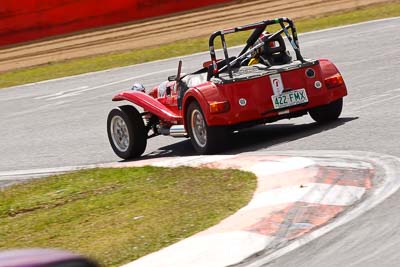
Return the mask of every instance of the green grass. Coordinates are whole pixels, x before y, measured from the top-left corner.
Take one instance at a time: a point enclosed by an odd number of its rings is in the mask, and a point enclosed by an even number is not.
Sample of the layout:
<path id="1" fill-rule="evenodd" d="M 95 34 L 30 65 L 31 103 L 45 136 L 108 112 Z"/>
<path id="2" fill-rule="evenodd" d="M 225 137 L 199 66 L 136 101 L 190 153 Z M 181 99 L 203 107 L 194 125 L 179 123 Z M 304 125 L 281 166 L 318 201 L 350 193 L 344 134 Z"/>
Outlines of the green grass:
<path id="1" fill-rule="evenodd" d="M 182 167 L 174 169 L 150 167 L 111 169 L 100 169 L 88 170 L 47 178 L 13 186 L 0 191 L 0 250 L 15 247 L 47 247 L 67 249 L 87 255 L 97 260 L 105 266 L 115 266 L 123 264 L 178 241 L 217 223 L 243 206 L 250 200 L 256 185 L 256 180 L 253 174 L 235 170 L 217 170 Z"/>
<path id="2" fill-rule="evenodd" d="M 208 50 L 208 37 L 183 40 L 161 46 L 103 55 L 52 63 L 51 64 L 13 71 L 2 73 L 0 75 L 0 88 L 68 76 L 95 71 L 130 65 L 194 53 Z M 386 4 L 376 5 L 352 11 L 337 14 L 333 14 L 322 17 L 305 19 L 295 21 L 299 32 L 304 32 L 371 20 L 375 19 L 400 16 L 400 3 L 395 2 Z M 228 41 L 230 46 L 242 44 L 248 35 L 240 34 L 233 39 L 231 37 Z"/>

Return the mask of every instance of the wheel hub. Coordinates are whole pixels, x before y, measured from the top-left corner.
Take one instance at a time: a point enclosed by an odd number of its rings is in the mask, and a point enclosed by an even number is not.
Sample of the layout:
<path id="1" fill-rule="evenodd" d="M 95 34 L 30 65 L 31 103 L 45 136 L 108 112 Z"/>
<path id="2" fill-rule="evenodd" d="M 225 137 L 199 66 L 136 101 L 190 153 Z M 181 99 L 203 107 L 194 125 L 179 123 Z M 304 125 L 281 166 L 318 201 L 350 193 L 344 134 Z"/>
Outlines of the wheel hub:
<path id="1" fill-rule="evenodd" d="M 207 143 L 207 131 L 205 122 L 204 118 L 202 114 L 199 110 L 195 110 L 192 112 L 191 121 L 191 126 L 193 133 L 194 138 L 197 144 L 201 147 L 205 147 Z"/>
<path id="2" fill-rule="evenodd" d="M 123 152 L 127 151 L 129 147 L 129 141 L 130 143 L 128 128 L 125 122 L 122 117 L 118 116 L 114 116 L 111 121 L 110 128 L 111 136 L 114 144 L 117 148 L 119 151 Z"/>

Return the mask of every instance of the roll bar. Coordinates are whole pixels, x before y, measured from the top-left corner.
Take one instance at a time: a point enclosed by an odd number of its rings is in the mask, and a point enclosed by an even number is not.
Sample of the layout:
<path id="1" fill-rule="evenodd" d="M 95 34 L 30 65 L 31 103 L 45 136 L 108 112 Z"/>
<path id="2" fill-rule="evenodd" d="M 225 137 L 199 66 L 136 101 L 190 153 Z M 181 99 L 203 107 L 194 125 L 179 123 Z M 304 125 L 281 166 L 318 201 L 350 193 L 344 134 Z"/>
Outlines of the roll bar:
<path id="1" fill-rule="evenodd" d="M 227 69 L 230 77 L 233 78 L 233 74 L 231 68 L 238 60 L 243 58 L 275 37 L 276 35 L 284 33 L 294 50 L 298 61 L 305 62 L 301 54 L 298 41 L 297 32 L 295 27 L 293 21 L 285 17 L 281 18 L 277 18 L 273 20 L 267 20 L 256 23 L 223 30 L 217 31 L 212 34 L 209 39 L 209 47 L 213 69 L 213 74 L 216 78 L 220 72 Z M 230 62 L 226 43 L 224 35 L 242 31 L 252 30 L 254 29 L 253 33 L 251 34 L 246 43 L 246 45 L 237 58 Z M 219 70 L 218 68 L 215 50 L 214 42 L 216 37 L 220 36 L 221 40 L 222 46 L 224 53 L 226 65 Z M 261 33 L 270 25 L 280 24 L 281 29 L 267 38 L 261 43 L 253 47 L 252 47 L 257 40 Z M 285 25 L 286 22 L 289 25 Z M 250 46 L 252 48 L 249 50 Z M 290 29 L 291 35 L 289 32 Z"/>

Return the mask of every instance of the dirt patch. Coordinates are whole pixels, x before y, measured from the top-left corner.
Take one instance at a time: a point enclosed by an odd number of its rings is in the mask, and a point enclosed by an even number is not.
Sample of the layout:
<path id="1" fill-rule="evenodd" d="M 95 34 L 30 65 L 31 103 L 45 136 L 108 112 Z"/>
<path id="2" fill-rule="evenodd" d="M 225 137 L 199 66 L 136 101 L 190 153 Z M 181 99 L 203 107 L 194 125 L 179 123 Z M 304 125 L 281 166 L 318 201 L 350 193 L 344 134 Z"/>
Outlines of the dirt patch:
<path id="1" fill-rule="evenodd" d="M 41 41 L 0 49 L 0 72 L 69 59 L 153 46 L 169 43 L 174 41 L 209 35 L 213 31 L 272 18 L 284 16 L 296 19 L 319 16 L 329 13 L 353 9 L 379 3 L 393 2 L 389 0 L 301 0 L 297 1 L 281 0 L 252 0 L 250 1 L 236 1 L 230 4 L 184 13 L 158 18 L 151 20 L 135 22 L 96 30 L 89 32 L 66 36 L 62 36 L 48 40 Z"/>

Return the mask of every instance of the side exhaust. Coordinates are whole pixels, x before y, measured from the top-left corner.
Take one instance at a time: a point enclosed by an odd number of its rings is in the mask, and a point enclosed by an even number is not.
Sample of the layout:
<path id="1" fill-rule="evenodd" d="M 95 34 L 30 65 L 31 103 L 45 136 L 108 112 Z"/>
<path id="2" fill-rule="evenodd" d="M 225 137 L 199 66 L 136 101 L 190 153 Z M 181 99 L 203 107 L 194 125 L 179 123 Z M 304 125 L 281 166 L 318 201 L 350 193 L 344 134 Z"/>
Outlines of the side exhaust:
<path id="1" fill-rule="evenodd" d="M 186 137 L 187 135 L 187 134 L 185 130 L 184 125 L 174 125 L 169 129 L 170 133 L 169 135 L 173 137 Z"/>
<path id="2" fill-rule="evenodd" d="M 163 135 L 168 135 L 174 137 L 187 137 L 188 135 L 185 130 L 184 125 L 174 125 L 169 128 L 163 128 L 159 129 L 159 133 Z"/>

